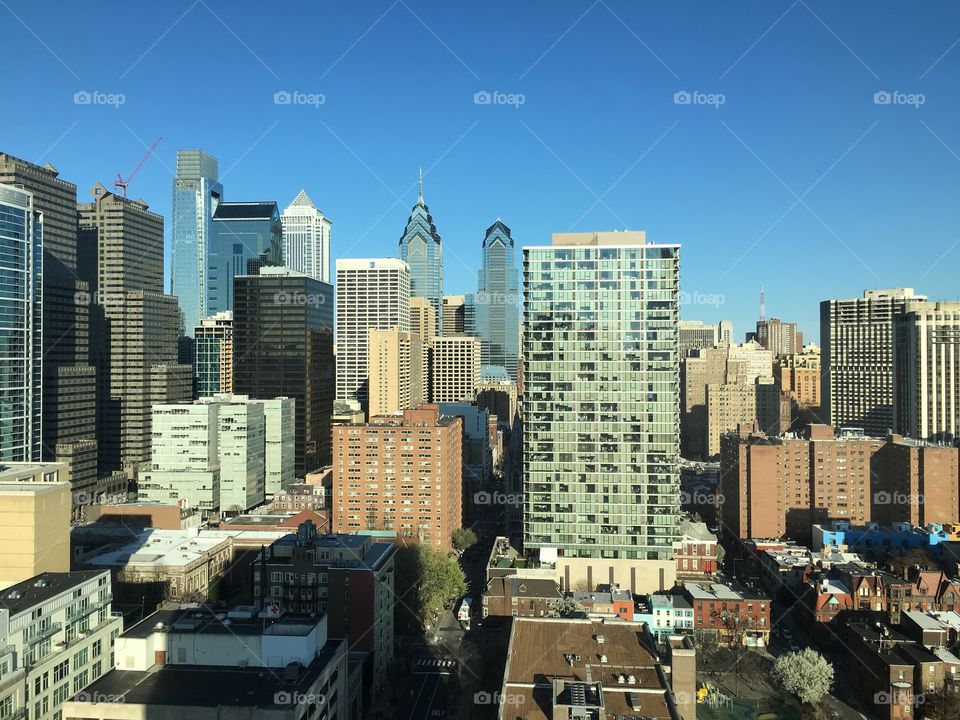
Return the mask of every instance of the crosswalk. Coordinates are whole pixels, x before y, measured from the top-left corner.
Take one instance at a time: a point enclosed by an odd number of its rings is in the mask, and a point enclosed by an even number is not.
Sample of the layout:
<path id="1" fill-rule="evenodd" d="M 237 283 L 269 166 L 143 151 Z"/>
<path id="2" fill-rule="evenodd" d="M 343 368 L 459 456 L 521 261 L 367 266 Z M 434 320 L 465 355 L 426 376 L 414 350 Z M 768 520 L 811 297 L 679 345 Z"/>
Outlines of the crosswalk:
<path id="1" fill-rule="evenodd" d="M 422 669 L 431 668 L 436 668 L 440 669 L 453 667 L 455 663 L 453 660 L 443 660 L 432 658 L 421 658 L 416 661 L 415 666 Z"/>

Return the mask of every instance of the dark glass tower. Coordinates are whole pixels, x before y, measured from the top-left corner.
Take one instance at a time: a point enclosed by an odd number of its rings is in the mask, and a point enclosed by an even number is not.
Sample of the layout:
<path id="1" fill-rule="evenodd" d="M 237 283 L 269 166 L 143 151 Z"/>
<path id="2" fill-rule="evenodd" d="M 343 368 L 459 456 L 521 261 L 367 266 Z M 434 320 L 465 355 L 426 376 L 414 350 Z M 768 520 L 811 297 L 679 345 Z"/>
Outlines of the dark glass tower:
<path id="1" fill-rule="evenodd" d="M 482 247 L 482 266 L 479 272 L 478 292 L 472 298 L 471 306 L 474 316 L 473 323 L 476 335 L 481 341 L 482 361 L 483 365 L 504 367 L 512 381 L 516 381 L 519 350 L 519 280 L 510 228 L 498 219 L 486 232 Z"/>
<path id="2" fill-rule="evenodd" d="M 258 399 L 267 399 L 284 396 L 295 399 L 296 431 L 296 473 L 298 477 L 332 462 L 331 425 L 335 390 L 333 344 L 334 302 L 332 285 L 282 267 L 261 267 L 259 275 L 239 275 L 234 278 L 234 392 Z"/>
<path id="3" fill-rule="evenodd" d="M 423 199 L 421 174 L 418 202 L 413 206 L 404 231 L 399 243 L 399 257 L 409 265 L 411 280 L 411 297 L 423 297 L 428 299 L 436 310 L 437 327 L 436 334 L 442 336 L 442 298 L 443 256 L 441 239 L 428 208 Z"/>
<path id="4" fill-rule="evenodd" d="M 282 229 L 277 202 L 219 202 L 212 220 L 212 240 L 207 271 L 207 296 L 206 313 L 210 315 L 233 309 L 233 279 L 237 276 L 257 271 L 260 266 L 282 266 Z"/>

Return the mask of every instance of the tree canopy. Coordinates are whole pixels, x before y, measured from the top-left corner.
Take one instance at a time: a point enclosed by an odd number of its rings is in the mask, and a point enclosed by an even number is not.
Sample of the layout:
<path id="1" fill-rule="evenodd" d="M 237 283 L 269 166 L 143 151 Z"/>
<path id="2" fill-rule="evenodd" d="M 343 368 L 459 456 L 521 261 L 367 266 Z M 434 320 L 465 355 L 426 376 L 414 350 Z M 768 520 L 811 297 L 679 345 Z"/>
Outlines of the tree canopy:
<path id="1" fill-rule="evenodd" d="M 824 657 L 811 648 L 805 648 L 798 652 L 788 653 L 777 658 L 771 671 L 772 678 L 788 692 L 796 697 L 803 703 L 815 704 L 829 691 L 834 675 L 834 668 Z"/>
<path id="2" fill-rule="evenodd" d="M 452 545 L 457 552 L 461 553 L 478 542 L 478 538 L 472 529 L 468 528 L 459 528 L 454 530 L 451 536 Z"/>
<path id="3" fill-rule="evenodd" d="M 425 625 L 433 624 L 435 618 L 452 605 L 454 601 L 466 594 L 467 589 L 466 578 L 456 559 L 445 553 L 430 546 L 421 544 L 398 549 L 396 562 L 395 585 L 398 621 L 402 626 Z"/>

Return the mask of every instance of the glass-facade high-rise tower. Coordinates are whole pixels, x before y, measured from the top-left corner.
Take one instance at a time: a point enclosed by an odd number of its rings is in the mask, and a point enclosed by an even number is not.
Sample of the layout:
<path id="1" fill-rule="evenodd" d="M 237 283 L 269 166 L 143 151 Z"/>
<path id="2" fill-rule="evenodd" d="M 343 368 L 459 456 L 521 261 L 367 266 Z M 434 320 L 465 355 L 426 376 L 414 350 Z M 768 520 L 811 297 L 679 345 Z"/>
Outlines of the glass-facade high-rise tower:
<path id="1" fill-rule="evenodd" d="M 423 199 L 421 176 L 418 200 L 412 209 L 402 236 L 399 242 L 399 258 L 406 262 L 410 270 L 410 297 L 423 297 L 428 299 L 436 310 L 437 335 L 442 335 L 442 320 L 443 316 L 442 299 L 443 256 L 441 239 L 428 208 Z"/>
<path id="2" fill-rule="evenodd" d="M 0 185 L 0 306 L 4 310 L 0 316 L 0 461 L 37 462 L 41 460 L 42 372 L 43 351 L 42 342 L 42 289 L 43 249 L 42 238 L 43 222 L 42 215 L 34 209 L 32 193 L 7 185 Z"/>
<path id="3" fill-rule="evenodd" d="M 611 582 L 617 561 L 661 561 L 659 568 L 670 567 L 679 514 L 679 402 L 678 321 L 679 246 L 647 244 L 643 232 L 555 233 L 552 245 L 523 248 L 525 313 L 524 324 L 524 547 L 562 564 L 561 558 L 604 559 L 584 561 L 605 567 L 593 582 Z M 645 568 L 629 562 L 634 573 Z"/>
<path id="4" fill-rule="evenodd" d="M 318 209 L 305 190 L 301 190 L 281 216 L 283 240 L 283 265 L 321 281 L 329 283 L 331 278 L 330 265 L 331 220 Z"/>
<path id="5" fill-rule="evenodd" d="M 177 174 L 174 180 L 171 226 L 172 250 L 171 279 L 171 294 L 178 298 L 185 331 L 190 334 L 201 319 L 214 313 L 207 308 L 208 266 L 212 233 L 212 219 L 223 194 L 222 187 L 218 180 L 218 164 L 216 159 L 201 150 L 177 150 Z"/>
<path id="6" fill-rule="evenodd" d="M 482 266 L 479 272 L 478 292 L 472 296 L 473 325 L 476 335 L 481 340 L 482 363 L 487 366 L 500 366 L 505 368 L 511 380 L 516 382 L 519 348 L 519 280 L 510 228 L 498 219 L 486 232 L 482 248 Z"/>
<path id="7" fill-rule="evenodd" d="M 282 266 L 282 227 L 277 202 L 267 201 L 263 202 L 220 202 L 213 217 L 212 226 L 212 239 L 208 265 L 207 308 L 209 315 L 233 309 L 233 282 L 235 277 L 250 273 L 255 274 L 261 266 Z"/>

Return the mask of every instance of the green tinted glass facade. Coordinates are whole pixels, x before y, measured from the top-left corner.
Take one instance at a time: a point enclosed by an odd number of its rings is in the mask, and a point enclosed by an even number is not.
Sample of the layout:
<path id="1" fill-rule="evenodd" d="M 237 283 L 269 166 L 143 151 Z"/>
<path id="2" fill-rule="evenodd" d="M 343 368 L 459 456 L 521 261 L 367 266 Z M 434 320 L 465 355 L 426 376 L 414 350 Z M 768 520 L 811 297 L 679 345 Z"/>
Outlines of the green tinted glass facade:
<path id="1" fill-rule="evenodd" d="M 524 503 L 525 549 L 556 548 L 561 556 L 574 557 L 651 560 L 671 560 L 679 510 L 679 412 L 678 315 L 679 246 L 601 245 L 524 248 Z"/>

